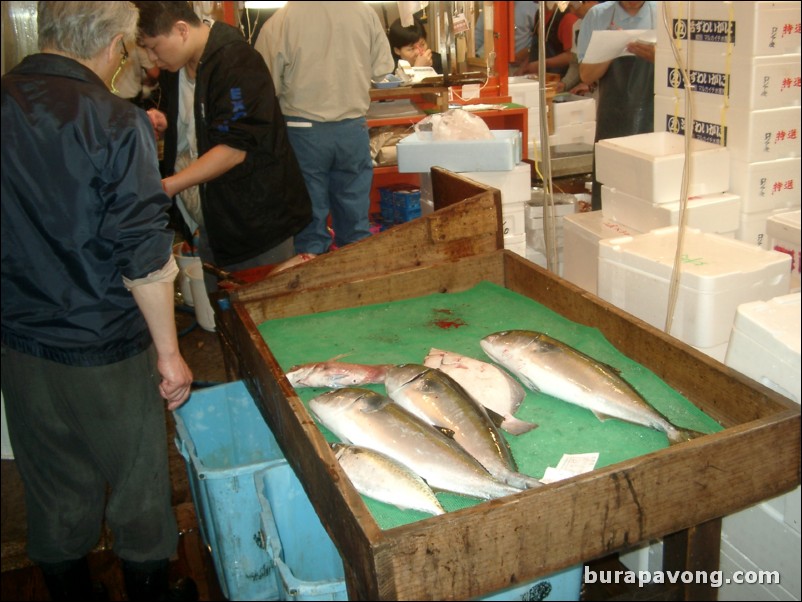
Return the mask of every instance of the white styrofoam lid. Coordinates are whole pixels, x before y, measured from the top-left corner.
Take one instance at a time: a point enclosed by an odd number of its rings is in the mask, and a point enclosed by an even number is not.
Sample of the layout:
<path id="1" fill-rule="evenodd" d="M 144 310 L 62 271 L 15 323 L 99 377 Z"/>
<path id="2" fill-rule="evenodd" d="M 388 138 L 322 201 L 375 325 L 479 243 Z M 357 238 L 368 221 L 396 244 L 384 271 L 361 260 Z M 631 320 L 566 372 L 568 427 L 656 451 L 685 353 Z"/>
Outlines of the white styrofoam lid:
<path id="1" fill-rule="evenodd" d="M 771 215 L 767 220 L 766 225 L 766 233 L 775 238 L 792 242 L 800 243 L 801 216 L 802 210 L 795 210 Z"/>
<path id="2" fill-rule="evenodd" d="M 791 257 L 785 254 L 766 250 L 746 242 L 711 233 L 704 233 L 697 229 L 686 228 L 683 244 L 680 285 L 701 291 L 721 292 L 735 288 L 776 285 L 781 278 L 789 278 Z M 671 226 L 634 236 L 600 241 L 599 257 L 665 279 L 670 278 L 674 263 L 678 239 L 678 227 Z"/>
<path id="3" fill-rule="evenodd" d="M 798 362 L 800 357 L 802 333 L 802 293 L 797 293 L 776 297 L 766 301 L 756 301 L 742 304 L 738 306 L 733 327 L 759 343 L 767 349 L 775 349 L 780 346 L 795 354 Z"/>
<path id="4" fill-rule="evenodd" d="M 675 157 L 683 158 L 685 151 L 685 140 L 684 136 L 670 132 L 653 132 L 600 140 L 596 144 L 600 146 L 607 147 L 614 150 L 621 151 L 652 159 Z M 726 148 L 720 145 L 694 138 L 690 142 L 691 154 L 706 153 L 727 153 Z"/>

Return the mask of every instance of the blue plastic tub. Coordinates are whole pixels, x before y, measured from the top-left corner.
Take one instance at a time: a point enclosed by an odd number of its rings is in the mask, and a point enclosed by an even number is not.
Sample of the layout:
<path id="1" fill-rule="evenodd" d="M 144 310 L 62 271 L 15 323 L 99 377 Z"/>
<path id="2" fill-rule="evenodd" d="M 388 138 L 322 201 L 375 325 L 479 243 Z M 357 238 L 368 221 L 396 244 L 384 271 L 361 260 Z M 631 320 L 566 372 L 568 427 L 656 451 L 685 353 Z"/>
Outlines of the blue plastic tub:
<path id="1" fill-rule="evenodd" d="M 269 466 L 285 465 L 286 461 L 276 440 L 258 410 L 244 383 L 238 381 L 193 392 L 190 400 L 173 414 L 176 424 L 176 445 L 186 461 L 190 485 L 203 539 L 210 551 L 223 594 L 230 600 L 278 600 L 274 563 L 262 535 L 260 517 L 261 508 L 253 475 Z"/>
<path id="2" fill-rule="evenodd" d="M 287 464 L 267 466 L 257 477 L 258 490 L 262 511 L 262 525 L 276 568 L 276 579 L 280 600 L 348 600 L 343 567 L 339 553 L 319 519 L 306 493 L 291 467 Z"/>
<path id="3" fill-rule="evenodd" d="M 538 580 L 517 586 L 511 587 L 477 599 L 484 601 L 538 601 L 542 600 L 567 601 L 579 601 L 583 576 L 582 571 L 582 564 L 553 574 Z"/>

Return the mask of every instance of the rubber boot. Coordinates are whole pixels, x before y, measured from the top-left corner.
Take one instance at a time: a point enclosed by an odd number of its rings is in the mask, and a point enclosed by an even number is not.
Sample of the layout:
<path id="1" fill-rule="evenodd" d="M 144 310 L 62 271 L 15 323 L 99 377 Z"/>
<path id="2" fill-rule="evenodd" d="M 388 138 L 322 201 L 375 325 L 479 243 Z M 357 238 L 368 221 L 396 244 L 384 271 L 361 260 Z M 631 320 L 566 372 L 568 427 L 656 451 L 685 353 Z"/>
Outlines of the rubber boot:
<path id="1" fill-rule="evenodd" d="M 196 585 L 192 579 L 186 578 L 182 579 L 171 585 L 168 580 L 168 572 L 169 564 L 168 560 L 143 563 L 134 563 L 123 560 L 123 573 L 128 601 L 135 602 L 172 601 L 179 602 L 183 601 L 194 602 L 198 600 L 198 593 Z"/>
<path id="2" fill-rule="evenodd" d="M 58 563 L 38 563 L 43 572 L 45 582 L 52 601 L 101 601 L 108 600 L 108 594 L 106 588 L 101 584 L 94 585 L 91 579 L 87 557 Z"/>

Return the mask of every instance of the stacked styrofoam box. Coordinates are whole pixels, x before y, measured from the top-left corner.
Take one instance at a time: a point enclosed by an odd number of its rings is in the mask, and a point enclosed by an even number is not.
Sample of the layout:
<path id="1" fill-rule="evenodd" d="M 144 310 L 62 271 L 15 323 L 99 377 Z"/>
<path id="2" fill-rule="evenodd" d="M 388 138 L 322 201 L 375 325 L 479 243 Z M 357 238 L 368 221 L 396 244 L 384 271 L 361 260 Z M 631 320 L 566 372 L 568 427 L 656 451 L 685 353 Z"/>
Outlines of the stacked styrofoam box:
<path id="1" fill-rule="evenodd" d="M 525 257 L 543 268 L 548 268 L 548 258 L 546 238 L 546 223 L 550 214 L 554 220 L 554 231 L 557 266 L 556 271 L 558 275 L 563 276 L 564 256 L 563 222 L 565 217 L 574 213 L 576 208 L 576 199 L 572 194 L 553 193 L 553 213 L 544 215 L 544 191 L 538 188 L 532 190 L 531 199 L 525 203 Z"/>
<path id="2" fill-rule="evenodd" d="M 675 337 L 702 350 L 721 346 L 728 343 L 737 307 L 742 303 L 767 299 L 789 293 L 790 259 L 786 254 L 761 249 L 747 243 L 686 227 L 680 252 L 679 281 L 670 332 Z M 678 227 L 667 227 L 632 237 L 603 240 L 599 242 L 598 296 L 660 329 L 665 329 L 671 283 L 679 241 Z"/>
<path id="3" fill-rule="evenodd" d="M 528 146 L 528 158 L 536 159 L 537 155 L 534 148 L 539 147 L 540 133 L 540 101 L 539 97 L 540 93 L 539 81 L 526 77 L 508 77 L 508 91 L 512 102 L 528 108 L 528 130 L 527 134 Z"/>
<path id="4" fill-rule="evenodd" d="M 724 585 L 719 593 L 719 600 L 751 600 L 758 599 L 799 600 L 802 596 L 800 581 L 800 488 L 722 519 L 721 569 L 730 575 L 738 571 L 776 570 L 782 578 L 779 584 L 754 584 Z M 799 403 L 802 398 L 800 366 L 800 312 L 802 305 L 800 292 L 768 300 L 743 304 L 738 307 L 725 364 Z"/>
<path id="5" fill-rule="evenodd" d="M 531 180 L 531 164 L 522 161 L 510 170 L 504 171 L 481 171 L 459 172 L 461 176 L 498 189 L 501 193 L 504 248 L 525 256 L 526 241 L 525 218 L 525 203 L 530 200 Z"/>
<path id="6" fill-rule="evenodd" d="M 776 251 L 788 254 L 791 258 L 791 280 L 790 289 L 792 293 L 800 291 L 800 248 L 800 220 L 801 210 L 795 211 L 778 214 L 768 218 L 766 228 L 768 240 L 767 248 Z"/>
<path id="7" fill-rule="evenodd" d="M 641 232 L 618 222 L 604 217 L 602 211 L 592 211 L 566 215 L 563 220 L 563 236 L 564 246 L 563 277 L 574 284 L 597 295 L 599 241 L 611 238 L 619 238 L 623 236 L 633 236 Z"/>
<path id="8" fill-rule="evenodd" d="M 671 1 L 662 3 L 669 16 L 670 36 L 663 27 L 659 27 L 655 71 L 655 131 L 685 132 L 685 85 L 671 48 L 673 43 L 692 81 L 693 137 L 724 145 L 730 150 L 731 166 L 729 191 L 742 197 L 740 226 L 735 235 L 740 240 L 759 245 L 765 244 L 765 223 L 774 213 L 800 207 L 800 106 L 802 99 L 800 80 L 800 21 L 802 13 L 799 2 L 702 2 L 688 3 Z"/>
<path id="9" fill-rule="evenodd" d="M 556 96 L 552 104 L 554 131 L 549 137 L 549 146 L 555 146 L 573 144 L 580 144 L 593 145 L 595 139 L 596 119 L 596 102 L 594 98 L 567 94 Z"/>

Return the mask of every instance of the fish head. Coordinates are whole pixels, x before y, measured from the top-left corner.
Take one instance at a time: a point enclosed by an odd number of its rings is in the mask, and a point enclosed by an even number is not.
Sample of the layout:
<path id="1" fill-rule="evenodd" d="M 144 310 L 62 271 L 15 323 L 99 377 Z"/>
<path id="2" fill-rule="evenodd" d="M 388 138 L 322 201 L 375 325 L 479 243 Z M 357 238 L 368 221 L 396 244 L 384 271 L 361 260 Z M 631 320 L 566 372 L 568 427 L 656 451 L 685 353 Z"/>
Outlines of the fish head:
<path id="1" fill-rule="evenodd" d="M 385 385 L 388 395 L 392 396 L 391 392 L 396 391 L 405 385 L 413 381 L 431 369 L 431 368 L 421 364 L 409 363 L 392 366 L 388 370 L 385 377 Z"/>
<path id="2" fill-rule="evenodd" d="M 346 387 L 339 389 L 335 389 L 312 398 L 309 402 L 309 407 L 314 416 L 324 423 L 343 414 L 358 411 L 371 411 L 388 401 L 384 396 L 369 389 L 354 387 Z"/>

